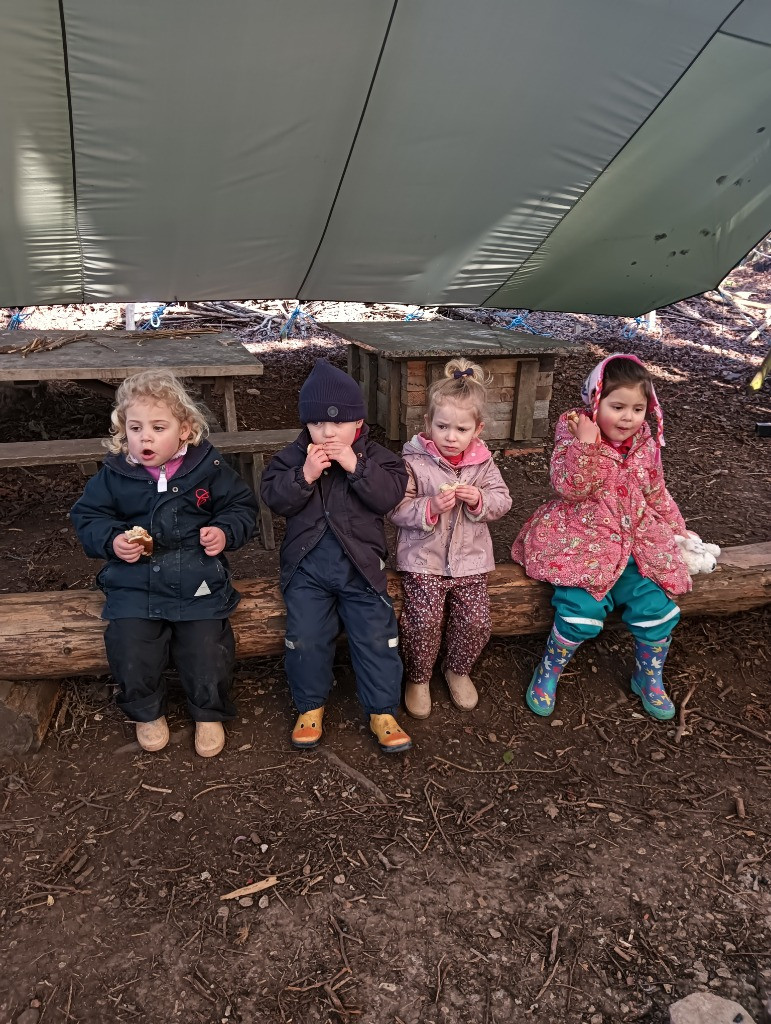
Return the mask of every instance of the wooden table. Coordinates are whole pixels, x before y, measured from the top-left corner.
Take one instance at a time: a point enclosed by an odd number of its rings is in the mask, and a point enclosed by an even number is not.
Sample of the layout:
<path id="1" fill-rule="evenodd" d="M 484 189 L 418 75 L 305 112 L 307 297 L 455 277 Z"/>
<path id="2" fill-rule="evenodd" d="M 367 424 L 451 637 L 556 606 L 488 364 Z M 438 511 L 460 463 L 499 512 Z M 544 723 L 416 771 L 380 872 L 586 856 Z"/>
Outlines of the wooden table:
<path id="1" fill-rule="evenodd" d="M 234 393 L 234 378 L 241 376 L 258 376 L 263 374 L 263 365 L 245 349 L 237 338 L 227 333 L 188 333 L 138 332 L 46 331 L 21 330 L 0 332 L 0 382 L 42 382 L 54 380 L 78 381 L 97 390 L 107 390 L 104 382 L 121 380 L 144 370 L 164 368 L 181 377 L 194 379 L 208 389 L 215 380 L 221 385 L 224 396 L 226 429 L 231 433 L 238 430 Z M 26 353 L 9 349 L 28 349 Z"/>
<path id="2" fill-rule="evenodd" d="M 521 332 L 512 332 L 468 321 L 405 321 L 329 322 L 324 325 L 349 341 L 349 372 L 359 382 L 364 394 L 368 422 L 382 426 L 389 440 L 404 441 L 423 428 L 428 386 L 442 377 L 445 364 L 450 358 L 463 356 L 479 364 L 493 378 L 489 388 L 484 440 L 492 447 L 504 447 L 514 442 L 540 445 L 548 432 L 548 416 L 556 357 L 581 350 L 575 343 Z"/>

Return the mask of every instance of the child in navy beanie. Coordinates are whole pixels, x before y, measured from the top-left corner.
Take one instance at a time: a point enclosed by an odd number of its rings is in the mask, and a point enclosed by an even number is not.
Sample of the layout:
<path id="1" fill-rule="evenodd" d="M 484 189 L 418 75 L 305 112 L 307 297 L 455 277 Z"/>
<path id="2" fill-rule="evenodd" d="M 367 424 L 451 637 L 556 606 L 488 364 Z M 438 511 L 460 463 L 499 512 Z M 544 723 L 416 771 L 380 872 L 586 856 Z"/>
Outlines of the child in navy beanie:
<path id="1" fill-rule="evenodd" d="M 368 438 L 363 398 L 358 384 L 346 373 L 325 360 L 318 360 L 299 392 L 299 415 L 304 428 L 296 440 L 271 459 L 262 479 L 261 497 L 274 513 L 286 517 L 286 533 L 281 548 L 281 586 L 287 610 L 285 669 L 299 715 L 291 736 L 292 745 L 301 749 L 316 747 L 321 737 L 324 708 L 332 687 L 335 640 L 343 627 L 347 635 L 359 699 L 369 717 L 370 727 L 384 753 L 397 753 L 411 748 L 411 740 L 394 718 L 400 701 L 402 665 L 398 650 L 398 627 L 386 588 L 384 515 L 402 500 L 408 481 L 403 459 Z"/>

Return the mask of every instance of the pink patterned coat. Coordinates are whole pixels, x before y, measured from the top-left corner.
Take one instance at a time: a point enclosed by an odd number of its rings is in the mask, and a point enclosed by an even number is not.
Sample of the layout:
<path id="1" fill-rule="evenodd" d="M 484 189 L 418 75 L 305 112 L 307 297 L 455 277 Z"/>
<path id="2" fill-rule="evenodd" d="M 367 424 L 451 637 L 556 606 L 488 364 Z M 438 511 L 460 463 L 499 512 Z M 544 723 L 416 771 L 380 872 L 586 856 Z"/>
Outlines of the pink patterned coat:
<path id="1" fill-rule="evenodd" d="M 554 585 L 583 588 L 599 601 L 618 581 L 632 554 L 640 572 L 674 596 L 691 591 L 691 578 L 674 539 L 675 534 L 686 535 L 685 521 L 665 486 L 659 451 L 646 422 L 639 431 L 625 460 L 608 443 L 589 444 L 580 442 L 570 433 L 566 412 L 558 419 L 551 465 L 551 485 L 560 497 L 540 507 L 524 525 L 512 547 L 512 559 L 524 566 L 529 577 L 546 581 Z"/>

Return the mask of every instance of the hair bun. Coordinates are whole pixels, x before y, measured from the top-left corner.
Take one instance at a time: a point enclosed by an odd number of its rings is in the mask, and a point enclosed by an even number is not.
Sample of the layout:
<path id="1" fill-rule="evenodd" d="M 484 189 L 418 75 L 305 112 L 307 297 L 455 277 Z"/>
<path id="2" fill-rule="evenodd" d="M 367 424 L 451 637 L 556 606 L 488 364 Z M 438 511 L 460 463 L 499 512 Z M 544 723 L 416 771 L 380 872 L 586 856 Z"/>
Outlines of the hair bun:
<path id="1" fill-rule="evenodd" d="M 465 378 L 473 380 L 477 383 L 483 385 L 485 384 L 485 375 L 483 369 L 478 365 L 463 357 L 459 357 L 449 361 L 444 368 L 444 377 L 458 380 L 457 379 Z"/>

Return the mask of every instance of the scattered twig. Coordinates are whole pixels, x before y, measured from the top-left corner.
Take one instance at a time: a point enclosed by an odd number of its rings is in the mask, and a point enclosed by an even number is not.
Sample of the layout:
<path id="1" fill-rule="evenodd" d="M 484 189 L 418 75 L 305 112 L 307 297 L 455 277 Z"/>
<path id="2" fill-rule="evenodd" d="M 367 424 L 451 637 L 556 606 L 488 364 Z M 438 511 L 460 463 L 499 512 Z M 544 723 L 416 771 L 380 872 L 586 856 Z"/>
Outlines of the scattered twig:
<path id="1" fill-rule="evenodd" d="M 356 781 L 364 788 L 373 794 L 378 801 L 384 804 L 388 804 L 390 802 L 388 797 L 379 786 L 366 776 L 341 759 L 340 757 L 327 747 L 323 747 L 318 750 L 328 761 L 349 777 Z"/>
<path id="2" fill-rule="evenodd" d="M 235 890 L 221 896 L 220 900 L 229 900 L 251 895 L 271 887 L 278 882 L 278 877 L 273 875 L 260 881 Z"/>
<path id="3" fill-rule="evenodd" d="M 679 723 L 674 738 L 674 743 L 679 744 L 686 731 L 685 714 L 686 705 L 695 691 L 697 683 L 693 683 L 680 704 L 679 715 Z"/>
<path id="4" fill-rule="evenodd" d="M 554 964 L 556 959 L 556 954 L 560 930 L 560 926 L 558 923 L 552 931 L 551 936 L 550 949 L 548 961 L 549 963 Z"/>
<path id="5" fill-rule="evenodd" d="M 702 717 L 724 727 L 737 729 L 755 737 L 763 741 L 768 744 L 771 744 L 771 737 L 766 734 L 760 732 L 752 729 L 732 719 L 711 715 L 701 710 L 697 713 Z"/>
<path id="6" fill-rule="evenodd" d="M 444 974 L 442 971 L 442 964 L 445 958 L 446 954 L 443 953 L 437 965 L 437 984 L 435 996 L 433 1001 L 435 1006 L 437 1005 L 440 997 L 443 985 L 444 979 L 449 968 L 449 964 L 445 969 Z"/>
<path id="7" fill-rule="evenodd" d="M 541 997 L 546 991 L 551 983 L 558 968 L 561 960 L 562 959 L 558 957 L 550 973 L 545 982 L 537 994 L 534 1000 L 537 1003 Z"/>

